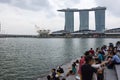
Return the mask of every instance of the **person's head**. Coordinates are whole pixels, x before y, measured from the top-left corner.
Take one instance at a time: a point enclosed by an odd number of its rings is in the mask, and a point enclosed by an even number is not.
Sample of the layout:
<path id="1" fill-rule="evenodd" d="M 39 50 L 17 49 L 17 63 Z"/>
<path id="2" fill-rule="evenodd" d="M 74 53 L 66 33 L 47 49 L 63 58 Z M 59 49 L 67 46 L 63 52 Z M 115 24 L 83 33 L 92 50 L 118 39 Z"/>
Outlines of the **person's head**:
<path id="1" fill-rule="evenodd" d="M 112 52 L 113 57 L 116 53 L 114 52 Z"/>
<path id="2" fill-rule="evenodd" d="M 89 51 L 87 51 L 83 54 L 86 56 L 90 55 L 89 54 Z"/>
<path id="3" fill-rule="evenodd" d="M 96 53 L 99 49 L 100 48 L 96 48 Z"/>
<path id="4" fill-rule="evenodd" d="M 51 72 L 55 72 L 56 70 L 57 69 L 52 69 Z"/>
<path id="5" fill-rule="evenodd" d="M 76 63 L 79 63 L 79 60 L 76 60 Z"/>
<path id="6" fill-rule="evenodd" d="M 83 56 L 80 57 L 83 58 Z"/>
<path id="7" fill-rule="evenodd" d="M 74 63 L 73 61 L 72 67 L 75 67 L 76 65 L 75 61 Z"/>
<path id="8" fill-rule="evenodd" d="M 86 63 L 91 65 L 92 64 L 94 63 L 94 60 L 91 55 L 89 55 L 85 57 L 85 59 Z"/>
<path id="9" fill-rule="evenodd" d="M 105 45 L 103 45 L 102 48 L 105 49 L 108 47 Z"/>
<path id="10" fill-rule="evenodd" d="M 93 48 L 90 48 L 90 50 L 93 50 Z"/>
<path id="11" fill-rule="evenodd" d="M 109 43 L 109 47 L 114 47 L 113 43 Z"/>
<path id="12" fill-rule="evenodd" d="M 96 64 L 100 64 L 101 63 L 101 59 L 100 61 L 97 57 L 95 60 Z"/>
<path id="13" fill-rule="evenodd" d="M 120 41 L 117 41 L 116 43 L 116 47 L 118 47 L 120 45 Z"/>
<path id="14" fill-rule="evenodd" d="M 101 48 L 101 51 L 104 50 L 103 45 Z"/>
<path id="15" fill-rule="evenodd" d="M 114 53 L 117 53 L 117 47 L 114 47 L 113 50 Z"/>
<path id="16" fill-rule="evenodd" d="M 98 54 L 102 54 L 102 52 L 100 51 L 98 51 Z"/>
<path id="17" fill-rule="evenodd" d="M 49 74 L 47 77 L 47 80 L 51 80 L 51 78 Z"/>

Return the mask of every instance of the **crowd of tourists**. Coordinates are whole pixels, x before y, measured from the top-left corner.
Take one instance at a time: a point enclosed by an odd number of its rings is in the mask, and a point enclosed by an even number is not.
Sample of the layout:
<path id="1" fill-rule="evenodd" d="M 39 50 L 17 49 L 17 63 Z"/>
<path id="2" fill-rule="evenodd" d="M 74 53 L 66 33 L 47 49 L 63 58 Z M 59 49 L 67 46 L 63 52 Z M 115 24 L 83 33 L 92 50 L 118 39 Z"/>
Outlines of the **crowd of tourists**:
<path id="1" fill-rule="evenodd" d="M 120 41 L 119 41 L 114 45 L 113 43 L 109 43 L 108 47 L 107 45 L 103 45 L 100 49 L 100 47 L 96 48 L 96 50 L 95 50 L 92 48 L 89 49 L 91 50 L 86 51 L 83 56 L 82 55 L 80 59 L 73 62 L 71 66 L 72 67 L 68 67 L 68 72 L 66 73 L 64 73 L 64 69 L 60 66 L 56 69 L 52 69 L 51 72 L 51 74 L 47 76 L 47 79 L 50 80 L 104 80 L 104 69 L 106 68 L 110 69 L 114 69 L 114 65 L 119 65 L 120 63 Z"/>

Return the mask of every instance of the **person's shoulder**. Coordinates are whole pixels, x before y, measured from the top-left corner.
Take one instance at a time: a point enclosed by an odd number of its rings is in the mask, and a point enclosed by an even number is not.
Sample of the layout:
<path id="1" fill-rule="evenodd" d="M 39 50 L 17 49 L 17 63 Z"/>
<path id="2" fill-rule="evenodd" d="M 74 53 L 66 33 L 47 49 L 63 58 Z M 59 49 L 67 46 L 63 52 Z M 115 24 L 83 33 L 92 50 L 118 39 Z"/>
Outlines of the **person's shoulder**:
<path id="1" fill-rule="evenodd" d="M 88 64 L 83 64 L 82 67 L 87 67 L 91 65 Z"/>
<path id="2" fill-rule="evenodd" d="M 115 55 L 114 54 L 113 58 L 117 58 L 119 56 Z"/>

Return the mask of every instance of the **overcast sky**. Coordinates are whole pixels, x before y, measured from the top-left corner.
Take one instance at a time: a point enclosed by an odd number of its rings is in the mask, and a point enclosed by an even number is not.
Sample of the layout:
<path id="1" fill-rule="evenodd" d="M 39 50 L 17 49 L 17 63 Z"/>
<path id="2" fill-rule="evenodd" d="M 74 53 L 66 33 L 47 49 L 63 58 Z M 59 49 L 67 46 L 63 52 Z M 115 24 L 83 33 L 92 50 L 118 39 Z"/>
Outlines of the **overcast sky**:
<path id="1" fill-rule="evenodd" d="M 57 12 L 58 9 L 74 8 L 83 9 L 88 9 L 94 7 L 101 6 L 105 6 L 107 7 L 106 14 L 106 29 L 116 28 L 120 28 L 120 10 L 119 6 L 120 4 L 120 0 L 0 0 L 0 20 L 2 28 L 2 33 L 15 34 L 37 34 L 36 30 L 35 25 L 37 25 L 42 29 L 50 29 L 51 31 L 62 30 L 64 29 L 64 13 L 60 12 Z M 95 19 L 94 12 L 90 12 L 90 29 L 95 29 Z M 75 30 L 78 30 L 79 28 L 79 13 L 75 13 L 74 15 L 75 23 Z"/>

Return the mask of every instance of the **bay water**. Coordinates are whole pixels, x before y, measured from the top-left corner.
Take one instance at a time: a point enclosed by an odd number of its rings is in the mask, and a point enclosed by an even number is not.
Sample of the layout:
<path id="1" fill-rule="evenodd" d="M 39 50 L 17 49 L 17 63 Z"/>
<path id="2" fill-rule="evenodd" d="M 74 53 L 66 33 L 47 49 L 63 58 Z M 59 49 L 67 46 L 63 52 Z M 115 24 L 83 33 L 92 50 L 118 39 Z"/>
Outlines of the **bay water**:
<path id="1" fill-rule="evenodd" d="M 56 68 L 57 66 L 65 64 L 69 62 L 73 59 L 75 59 L 79 57 L 84 54 L 85 51 L 91 49 L 89 48 L 93 48 L 94 50 L 98 47 L 100 47 L 103 45 L 107 45 L 110 43 L 114 43 L 114 44 L 118 41 L 120 41 L 120 38 L 82 38 L 0 38 L 0 80 L 31 80 L 37 77 L 42 77 L 47 75 L 52 68 Z"/>

